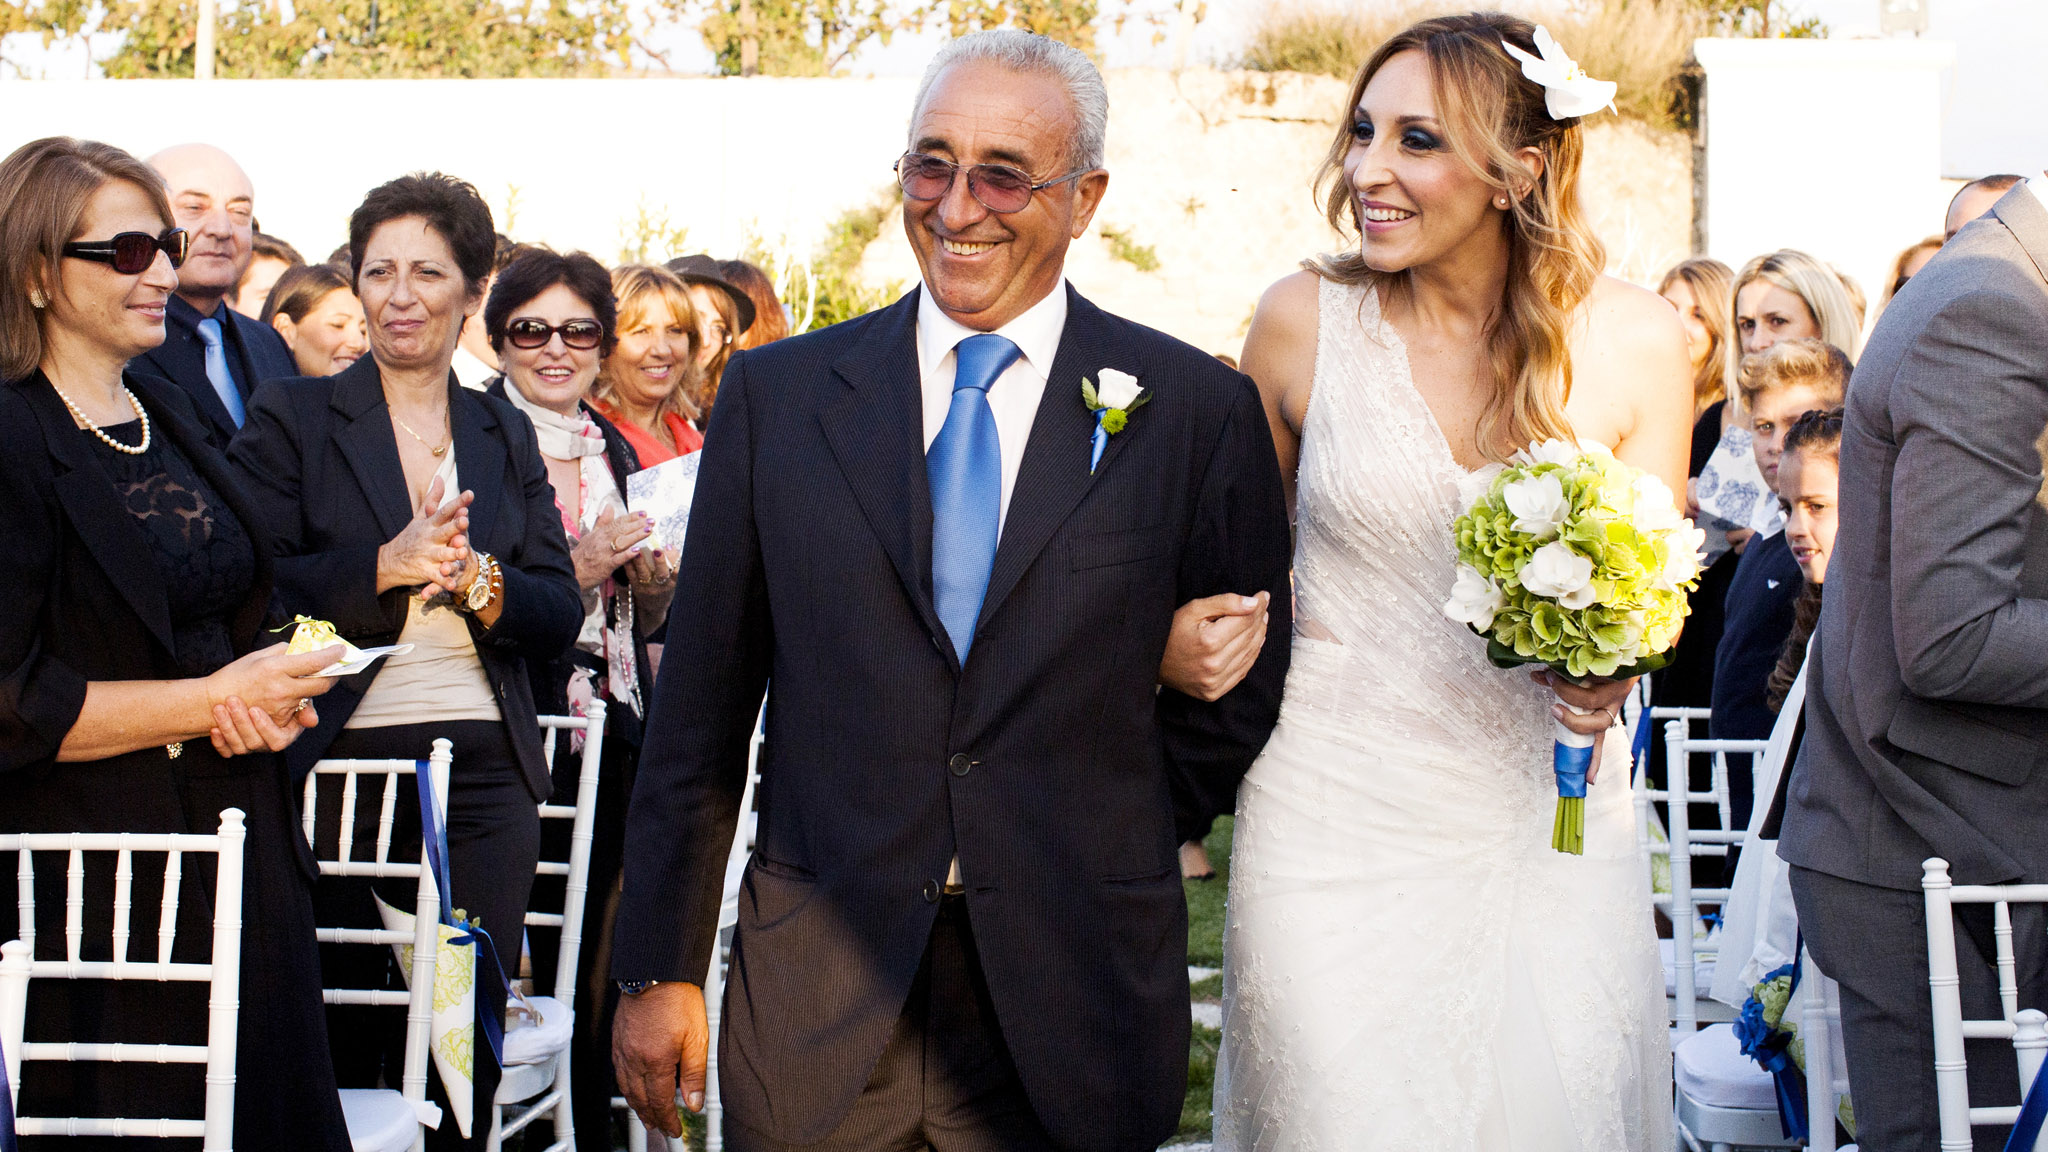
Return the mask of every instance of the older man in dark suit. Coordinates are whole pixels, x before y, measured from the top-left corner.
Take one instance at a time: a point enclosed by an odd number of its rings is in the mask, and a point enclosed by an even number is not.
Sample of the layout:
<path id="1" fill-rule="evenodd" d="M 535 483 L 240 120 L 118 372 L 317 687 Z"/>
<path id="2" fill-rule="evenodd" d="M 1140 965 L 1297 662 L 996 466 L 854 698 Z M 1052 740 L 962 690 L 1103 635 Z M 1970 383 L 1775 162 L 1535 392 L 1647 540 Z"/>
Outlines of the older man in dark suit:
<path id="1" fill-rule="evenodd" d="M 678 593 L 692 608 L 671 630 L 628 822 L 626 878 L 612 971 L 625 990 L 614 1042 L 621 1085 L 650 1125 L 676 1133 L 678 1069 L 689 1107 L 701 1107 L 706 1042 L 701 982 L 718 922 L 720 887 L 763 685 L 770 688 L 756 849 L 743 882 L 718 1065 L 731 1148 L 1152 1150 L 1176 1128 L 1187 1067 L 1186 923 L 1168 778 L 1228 802 L 1276 720 L 1288 645 L 1266 644 L 1242 683 L 1213 703 L 1155 686 L 1178 606 L 1193 597 L 1256 591 L 1287 635 L 1288 522 L 1270 433 L 1252 383 L 1199 350 L 1099 310 L 1064 283 L 1063 256 L 1102 200 L 1106 92 L 1087 58 L 1046 38 L 1005 30 L 953 41 L 927 71 L 898 173 L 923 285 L 889 309 L 737 356 L 726 373 L 707 441 Z"/>
<path id="2" fill-rule="evenodd" d="M 2048 529 L 2041 458 L 2048 413 L 2048 216 L 2038 180 L 2010 190 L 1985 217 L 1963 228 L 1888 306 L 1852 377 L 1841 449 L 1839 533 L 1809 664 L 1807 735 L 1790 784 L 1779 852 L 1789 863 L 1800 924 L 1817 965 L 1839 983 L 1859 1146 L 1870 1152 L 1932 1148 L 1938 1136 L 1921 862 L 1944 857 L 1959 883 L 2048 882 Z M 1981 920 L 1959 915 L 1963 1007 L 1973 1016 L 2000 1016 L 1989 911 Z M 2048 1005 L 2048 943 L 2038 905 L 2014 908 L 2022 1006 Z M 1969 1048 L 1972 1104 L 2016 1102 L 2014 1052 L 2002 1041 Z M 2004 1131 L 1986 1128 L 1976 1137 L 1979 1149 L 2002 1147 Z"/>
<path id="3" fill-rule="evenodd" d="M 188 392 L 207 423 L 210 436 L 223 449 L 245 420 L 247 401 L 262 381 L 300 375 L 287 344 L 270 327 L 233 310 L 227 303 L 253 256 L 253 189 L 249 177 L 227 153 L 211 145 L 192 143 L 168 147 L 148 161 L 165 178 L 177 224 L 190 234 L 190 250 L 179 272 L 179 288 L 166 307 L 166 337 L 163 344 L 130 362 L 131 370 L 168 379 Z"/>

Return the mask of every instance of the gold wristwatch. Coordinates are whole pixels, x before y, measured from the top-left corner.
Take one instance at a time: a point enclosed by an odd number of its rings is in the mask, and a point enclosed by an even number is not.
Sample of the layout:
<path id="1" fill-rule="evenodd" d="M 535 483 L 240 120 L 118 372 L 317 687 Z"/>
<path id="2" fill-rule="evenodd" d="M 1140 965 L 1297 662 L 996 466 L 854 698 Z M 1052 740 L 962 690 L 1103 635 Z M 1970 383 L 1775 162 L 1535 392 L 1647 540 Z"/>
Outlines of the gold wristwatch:
<path id="1" fill-rule="evenodd" d="M 481 612 L 501 597 L 503 589 L 503 575 L 501 566 L 490 554 L 478 551 L 475 555 L 476 573 L 462 600 L 463 607 L 472 614 Z"/>

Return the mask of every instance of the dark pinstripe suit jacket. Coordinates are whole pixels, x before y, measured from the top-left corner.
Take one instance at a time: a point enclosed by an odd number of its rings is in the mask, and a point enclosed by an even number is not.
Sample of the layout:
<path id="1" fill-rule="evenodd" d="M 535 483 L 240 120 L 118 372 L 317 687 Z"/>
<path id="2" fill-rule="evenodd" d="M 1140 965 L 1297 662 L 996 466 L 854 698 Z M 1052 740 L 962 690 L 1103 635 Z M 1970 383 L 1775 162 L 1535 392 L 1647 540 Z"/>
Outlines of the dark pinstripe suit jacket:
<path id="1" fill-rule="evenodd" d="M 671 629 L 628 824 L 625 889 L 612 971 L 617 978 L 701 981 L 707 968 L 756 708 L 771 681 L 757 848 L 744 880 L 721 1048 L 721 1092 L 733 1115 L 783 1141 L 804 1144 L 826 1137 L 856 1098 L 892 1032 L 932 927 L 939 882 L 958 853 L 978 950 L 1007 1043 L 1040 1121 L 1067 1148 L 1151 1149 L 1174 1130 L 1184 1086 L 1188 1032 L 1185 917 L 1167 778 L 1173 773 L 1225 805 L 1275 723 L 1287 661 L 1289 532 L 1274 449 L 1255 387 L 1205 353 L 1099 310 L 1070 290 L 1068 322 L 1024 454 L 968 666 L 961 668 L 932 606 L 931 512 L 922 444 L 914 292 L 884 311 L 735 357 L 724 378 L 704 457 Z M 1154 687 L 1174 609 L 1192 597 L 1263 588 L 1273 592 L 1272 642 L 1242 685 L 1213 705 Z M 1107 366 L 1130 372 L 1155 393 L 1089 472 L 1091 417 L 1079 386 Z"/>

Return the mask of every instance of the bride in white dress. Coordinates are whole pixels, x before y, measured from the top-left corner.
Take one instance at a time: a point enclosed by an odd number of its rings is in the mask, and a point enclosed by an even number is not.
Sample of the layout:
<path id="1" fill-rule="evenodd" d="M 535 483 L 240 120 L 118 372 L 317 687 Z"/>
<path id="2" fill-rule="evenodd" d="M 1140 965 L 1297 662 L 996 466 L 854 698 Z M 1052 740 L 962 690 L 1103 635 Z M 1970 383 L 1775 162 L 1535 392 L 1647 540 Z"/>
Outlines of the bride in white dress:
<path id="1" fill-rule="evenodd" d="M 1612 725 L 1628 685 L 1582 689 L 1491 666 L 1481 639 L 1443 615 L 1456 563 L 1450 527 L 1473 487 L 1519 445 L 1557 434 L 1600 443 L 1682 491 L 1691 413 L 1688 359 L 1676 313 L 1656 295 L 1598 275 L 1603 255 L 1575 204 L 1581 132 L 1501 48 L 1502 36 L 1535 55 L 1534 28 L 1520 19 L 1475 15 L 1428 21 L 1391 40 L 1360 71 L 1347 123 L 1330 155 L 1332 222 L 1361 227 L 1361 248 L 1278 282 L 1259 304 L 1243 362 L 1264 393 L 1285 476 L 1297 484 L 1296 631 L 1280 723 L 1240 791 L 1225 936 L 1224 1035 L 1214 1094 L 1218 1149 L 1637 1152 L 1670 1148 L 1673 1131 L 1663 986 L 1645 873 L 1635 853 L 1626 748 L 1616 732 L 1587 801 L 1584 857 L 1552 851 L 1551 722 L 1560 699 L 1595 713 L 1567 721 L 1582 732 Z"/>

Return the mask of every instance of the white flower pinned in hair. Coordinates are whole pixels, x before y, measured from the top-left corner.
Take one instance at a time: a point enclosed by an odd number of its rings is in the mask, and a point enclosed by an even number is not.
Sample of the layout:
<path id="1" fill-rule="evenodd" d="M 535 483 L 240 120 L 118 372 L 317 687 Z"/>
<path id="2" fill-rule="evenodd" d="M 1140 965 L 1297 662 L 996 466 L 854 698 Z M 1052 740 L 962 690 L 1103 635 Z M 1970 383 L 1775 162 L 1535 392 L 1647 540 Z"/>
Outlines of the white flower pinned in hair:
<path id="1" fill-rule="evenodd" d="M 1533 37 L 1541 57 L 1532 56 L 1503 38 L 1502 47 L 1514 58 L 1521 62 L 1522 75 L 1545 88 L 1547 110 L 1553 119 L 1561 120 L 1587 116 L 1612 106 L 1619 86 L 1616 82 L 1591 78 L 1565 53 L 1545 27 L 1537 25 Z"/>

